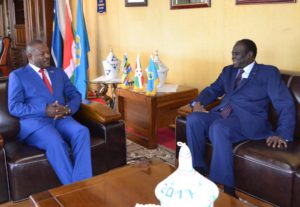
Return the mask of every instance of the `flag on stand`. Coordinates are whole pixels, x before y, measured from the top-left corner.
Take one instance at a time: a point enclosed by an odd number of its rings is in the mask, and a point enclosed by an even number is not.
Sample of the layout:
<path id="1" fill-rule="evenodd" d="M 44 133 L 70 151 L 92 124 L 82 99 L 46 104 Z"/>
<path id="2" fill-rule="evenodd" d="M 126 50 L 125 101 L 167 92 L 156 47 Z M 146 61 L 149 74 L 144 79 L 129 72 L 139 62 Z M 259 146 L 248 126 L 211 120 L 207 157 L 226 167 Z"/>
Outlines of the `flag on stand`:
<path id="1" fill-rule="evenodd" d="M 140 54 L 137 55 L 136 65 L 134 81 L 134 90 L 137 91 L 143 91 L 144 89 L 144 78 L 142 69 L 140 61 Z"/>
<path id="2" fill-rule="evenodd" d="M 90 50 L 89 41 L 84 18 L 82 10 L 82 0 L 78 0 L 77 8 L 77 12 L 76 39 L 76 65 L 74 77 L 74 84 L 78 90 L 81 94 L 83 100 L 86 99 L 87 91 L 87 86 L 88 78 L 87 71 L 89 66 L 88 61 L 88 53 Z"/>
<path id="3" fill-rule="evenodd" d="M 63 68 L 65 72 L 71 80 L 73 83 L 73 75 L 75 68 L 75 44 L 73 32 L 72 21 L 72 16 L 69 3 L 69 0 L 66 0 L 65 15 L 65 35 L 64 44 L 63 63 Z"/>
<path id="4" fill-rule="evenodd" d="M 58 15 L 57 11 L 58 5 L 57 6 L 56 0 L 54 0 L 54 12 L 53 27 L 53 31 L 52 42 L 51 51 L 52 57 L 57 68 L 62 68 L 62 40 L 60 31 L 58 23 Z"/>
<path id="5" fill-rule="evenodd" d="M 128 60 L 127 54 L 125 52 L 124 57 L 124 58 L 122 70 L 122 76 L 121 78 L 122 88 L 129 88 L 130 82 L 130 77 L 132 72 L 132 68 Z"/>
<path id="6" fill-rule="evenodd" d="M 154 63 L 154 61 L 152 56 L 151 54 L 150 61 L 147 72 L 148 81 L 146 91 L 146 95 L 148 95 L 152 96 L 156 94 L 156 88 L 159 82 L 159 79 L 157 69 Z"/>

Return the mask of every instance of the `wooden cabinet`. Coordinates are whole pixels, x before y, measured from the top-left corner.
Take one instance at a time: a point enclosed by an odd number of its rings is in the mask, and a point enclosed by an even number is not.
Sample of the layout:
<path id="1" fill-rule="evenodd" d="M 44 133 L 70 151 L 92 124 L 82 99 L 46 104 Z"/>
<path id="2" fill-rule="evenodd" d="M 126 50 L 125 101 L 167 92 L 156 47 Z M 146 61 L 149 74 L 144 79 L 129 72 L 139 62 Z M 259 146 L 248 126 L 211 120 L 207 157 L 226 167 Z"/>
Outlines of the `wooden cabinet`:
<path id="1" fill-rule="evenodd" d="M 50 49 L 51 45 L 52 33 L 53 18 L 53 14 L 54 0 L 8 0 L 9 17 L 9 21 L 11 33 L 11 64 L 13 68 L 17 68 L 23 66 L 27 63 L 27 58 L 25 52 L 26 45 L 30 42 L 35 39 L 39 39 L 46 42 Z"/>
<path id="2" fill-rule="evenodd" d="M 143 93 L 139 93 L 135 92 L 131 89 L 126 89 L 118 88 L 117 91 L 118 109 L 121 114 L 126 126 L 132 129 L 140 135 L 136 136 L 134 135 L 130 136 L 126 136 L 130 139 L 150 149 L 156 148 L 158 142 L 157 129 L 160 127 L 167 126 L 175 123 L 175 119 L 178 113 L 177 112 L 178 108 L 187 104 L 191 102 L 198 94 L 198 90 L 194 88 L 179 86 L 176 92 L 162 93 L 158 93 L 154 96 L 147 96 Z"/>

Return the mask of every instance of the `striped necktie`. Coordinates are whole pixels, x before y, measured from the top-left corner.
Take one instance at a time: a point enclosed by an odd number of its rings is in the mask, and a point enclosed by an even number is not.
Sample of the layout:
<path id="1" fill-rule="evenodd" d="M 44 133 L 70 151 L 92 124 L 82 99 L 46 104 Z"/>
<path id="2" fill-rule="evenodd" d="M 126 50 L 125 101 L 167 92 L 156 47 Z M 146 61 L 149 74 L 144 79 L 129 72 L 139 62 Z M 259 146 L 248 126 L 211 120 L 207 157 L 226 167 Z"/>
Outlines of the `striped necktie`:
<path id="1" fill-rule="evenodd" d="M 52 94 L 53 94 L 53 90 L 51 85 L 50 82 L 45 74 L 44 68 L 42 68 L 38 71 L 41 73 L 43 82 L 44 82 L 47 87 Z"/>
<path id="2" fill-rule="evenodd" d="M 224 106 L 224 107 L 220 112 L 220 114 L 224 119 L 228 117 L 230 114 L 232 110 L 232 108 L 230 104 L 228 102 L 228 104 Z M 240 83 L 242 79 L 242 75 L 244 72 L 244 70 L 242 69 L 240 69 L 236 78 L 235 82 L 234 89 L 236 89 Z"/>
<path id="3" fill-rule="evenodd" d="M 234 89 L 237 88 L 237 87 L 240 83 L 242 79 L 242 75 L 245 71 L 242 69 L 240 69 L 237 76 L 235 81 L 235 85 Z"/>

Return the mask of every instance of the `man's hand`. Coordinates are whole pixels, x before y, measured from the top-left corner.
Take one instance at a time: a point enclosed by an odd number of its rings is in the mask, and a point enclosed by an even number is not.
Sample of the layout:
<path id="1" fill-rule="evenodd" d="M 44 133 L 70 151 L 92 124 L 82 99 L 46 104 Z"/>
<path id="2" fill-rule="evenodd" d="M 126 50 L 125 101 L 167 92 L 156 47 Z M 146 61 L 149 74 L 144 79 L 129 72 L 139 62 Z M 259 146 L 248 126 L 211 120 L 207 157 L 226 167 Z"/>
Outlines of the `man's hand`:
<path id="1" fill-rule="evenodd" d="M 48 117 L 52 117 L 55 120 L 59 118 L 66 118 L 64 117 L 71 114 L 71 111 L 69 107 L 68 106 L 64 106 L 59 104 L 58 101 L 55 101 L 55 102 L 47 106 L 46 111 L 46 113 Z"/>
<path id="2" fill-rule="evenodd" d="M 287 148 L 287 144 L 285 140 L 278 136 L 271 136 L 267 138 L 266 143 L 268 147 L 277 148 Z"/>
<path id="3" fill-rule="evenodd" d="M 196 103 L 193 108 L 192 111 L 195 112 L 203 112 L 208 113 L 208 111 L 204 109 L 206 108 L 202 107 L 204 106 L 199 103 L 201 102 L 196 102 Z"/>

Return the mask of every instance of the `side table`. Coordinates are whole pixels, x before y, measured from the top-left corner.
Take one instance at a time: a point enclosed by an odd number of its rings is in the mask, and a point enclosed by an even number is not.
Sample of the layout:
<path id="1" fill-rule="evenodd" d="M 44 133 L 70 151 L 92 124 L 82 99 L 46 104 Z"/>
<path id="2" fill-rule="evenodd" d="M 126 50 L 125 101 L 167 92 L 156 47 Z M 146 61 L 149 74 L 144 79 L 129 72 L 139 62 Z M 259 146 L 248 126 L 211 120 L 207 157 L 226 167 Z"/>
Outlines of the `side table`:
<path id="1" fill-rule="evenodd" d="M 89 84 L 96 84 L 98 88 L 97 89 L 95 92 L 97 97 L 101 98 L 105 101 L 108 106 L 114 109 L 116 107 L 115 102 L 116 104 L 116 89 L 119 83 L 120 84 L 121 82 L 121 78 L 111 79 L 108 80 L 105 76 L 101 76 L 91 81 L 89 81 Z M 111 91 L 111 97 L 110 97 L 106 94 L 108 90 L 108 89 L 110 85 Z"/>
<path id="2" fill-rule="evenodd" d="M 122 116 L 125 121 L 126 128 L 127 127 L 133 128 L 133 130 L 143 135 L 143 137 L 130 137 L 128 138 L 150 149 L 156 148 L 158 141 L 157 133 L 157 129 L 164 126 L 168 126 L 175 123 L 175 119 L 177 114 L 177 109 L 193 100 L 198 94 L 198 90 L 195 88 L 187 87 L 183 86 L 179 86 L 176 92 L 160 92 L 153 96 L 146 96 L 145 93 L 141 93 L 135 92 L 131 89 L 127 89 L 117 88 L 116 93 L 118 101 L 118 109 Z"/>

